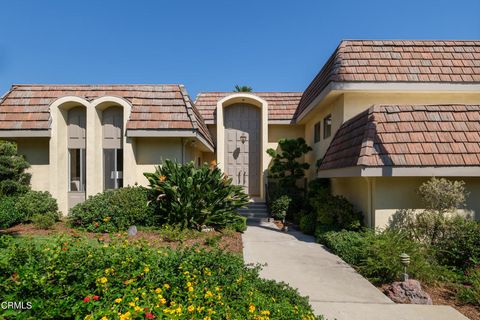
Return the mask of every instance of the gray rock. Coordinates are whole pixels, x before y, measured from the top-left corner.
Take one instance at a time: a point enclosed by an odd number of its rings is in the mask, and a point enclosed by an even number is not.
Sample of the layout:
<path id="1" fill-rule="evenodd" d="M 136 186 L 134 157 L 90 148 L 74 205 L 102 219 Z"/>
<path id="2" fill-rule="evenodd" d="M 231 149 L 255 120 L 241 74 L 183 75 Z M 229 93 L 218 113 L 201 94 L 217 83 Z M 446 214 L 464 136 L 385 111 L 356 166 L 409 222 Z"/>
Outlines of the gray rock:
<path id="1" fill-rule="evenodd" d="M 401 282 L 395 282 L 390 285 L 384 289 L 384 293 L 393 301 L 396 303 L 413 304 L 417 304 L 432 305 L 432 300 L 430 296 L 422 289 L 419 281 L 411 279 Z"/>
<path id="2" fill-rule="evenodd" d="M 135 236 L 137 233 L 137 228 L 134 224 L 133 226 L 130 226 L 128 230 L 128 236 Z"/>

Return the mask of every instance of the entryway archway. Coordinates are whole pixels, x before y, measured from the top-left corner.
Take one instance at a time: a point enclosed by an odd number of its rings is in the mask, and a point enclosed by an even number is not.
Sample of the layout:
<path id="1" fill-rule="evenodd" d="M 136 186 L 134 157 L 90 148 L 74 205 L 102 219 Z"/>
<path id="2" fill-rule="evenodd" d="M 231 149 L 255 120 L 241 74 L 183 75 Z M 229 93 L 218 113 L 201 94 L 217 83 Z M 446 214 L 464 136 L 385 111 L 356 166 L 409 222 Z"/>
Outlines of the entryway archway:
<path id="1" fill-rule="evenodd" d="M 259 108 L 255 106 L 247 104 L 234 104 L 226 107 L 224 111 L 225 143 L 225 158 L 224 162 L 226 174 L 232 179 L 234 184 L 242 186 L 247 194 L 252 197 L 260 197 L 260 167 L 261 159 L 260 155 L 261 149 L 261 113 Z"/>

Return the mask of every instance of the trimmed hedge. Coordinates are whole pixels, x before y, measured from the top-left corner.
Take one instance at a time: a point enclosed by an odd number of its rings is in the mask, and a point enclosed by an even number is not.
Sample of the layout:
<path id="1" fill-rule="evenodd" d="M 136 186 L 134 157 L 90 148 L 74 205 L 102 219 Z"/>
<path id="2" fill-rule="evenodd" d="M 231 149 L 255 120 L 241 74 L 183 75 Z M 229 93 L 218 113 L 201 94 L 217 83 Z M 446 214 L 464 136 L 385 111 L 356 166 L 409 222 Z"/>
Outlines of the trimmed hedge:
<path id="1" fill-rule="evenodd" d="M 127 187 L 115 190 L 108 190 L 90 197 L 85 201 L 74 206 L 69 213 L 68 220 L 73 227 L 81 228 L 93 232 L 112 232 L 125 230 L 132 225 L 151 226 L 155 225 L 154 209 L 149 203 L 150 196 L 150 191 L 143 187 L 133 186 L 135 187 Z"/>

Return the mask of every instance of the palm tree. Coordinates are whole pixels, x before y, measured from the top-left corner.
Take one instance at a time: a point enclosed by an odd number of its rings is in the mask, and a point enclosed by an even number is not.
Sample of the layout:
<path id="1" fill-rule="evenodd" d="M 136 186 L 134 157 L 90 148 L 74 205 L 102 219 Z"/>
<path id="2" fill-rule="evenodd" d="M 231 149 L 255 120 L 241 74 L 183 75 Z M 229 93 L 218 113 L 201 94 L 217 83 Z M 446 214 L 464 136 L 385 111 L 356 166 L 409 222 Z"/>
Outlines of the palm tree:
<path id="1" fill-rule="evenodd" d="M 243 86 L 235 85 L 234 90 L 234 92 L 251 92 L 253 91 L 252 87 L 248 86 Z"/>

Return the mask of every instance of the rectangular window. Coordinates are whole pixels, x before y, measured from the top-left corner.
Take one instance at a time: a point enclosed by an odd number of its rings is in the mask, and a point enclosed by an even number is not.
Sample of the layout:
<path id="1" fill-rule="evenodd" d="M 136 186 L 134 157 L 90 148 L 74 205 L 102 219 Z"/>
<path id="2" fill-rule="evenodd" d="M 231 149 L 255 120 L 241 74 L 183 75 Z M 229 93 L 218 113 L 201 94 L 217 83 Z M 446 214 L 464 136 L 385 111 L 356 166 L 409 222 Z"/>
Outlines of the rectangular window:
<path id="1" fill-rule="evenodd" d="M 314 126 L 314 143 L 316 143 L 320 141 L 320 130 L 321 130 L 320 126 L 320 122 L 317 122 Z"/>
<path id="2" fill-rule="evenodd" d="M 326 116 L 323 121 L 324 135 L 324 139 L 327 138 L 331 136 L 332 118 L 331 114 L 327 116 Z"/>
<path id="3" fill-rule="evenodd" d="M 104 189 L 117 189 L 123 187 L 123 149 L 104 149 Z"/>
<path id="4" fill-rule="evenodd" d="M 86 172 L 86 164 L 85 149 L 70 149 L 68 154 L 69 158 L 69 192 L 85 192 Z"/>

